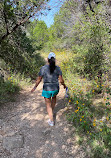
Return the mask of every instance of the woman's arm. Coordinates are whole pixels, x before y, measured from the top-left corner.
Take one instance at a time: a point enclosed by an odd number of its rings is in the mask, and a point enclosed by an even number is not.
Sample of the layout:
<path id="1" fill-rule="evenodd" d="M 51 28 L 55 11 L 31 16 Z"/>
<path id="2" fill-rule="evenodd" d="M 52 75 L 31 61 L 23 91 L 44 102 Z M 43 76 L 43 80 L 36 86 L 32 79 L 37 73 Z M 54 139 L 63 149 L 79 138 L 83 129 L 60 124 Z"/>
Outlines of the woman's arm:
<path id="1" fill-rule="evenodd" d="M 41 82 L 42 78 L 40 75 L 37 79 L 34 87 L 31 91 L 31 92 L 35 91 L 35 90 L 39 84 Z"/>
<path id="2" fill-rule="evenodd" d="M 64 82 L 64 80 L 62 76 L 60 74 L 59 77 L 60 82 L 64 87 L 64 89 L 67 87 Z"/>

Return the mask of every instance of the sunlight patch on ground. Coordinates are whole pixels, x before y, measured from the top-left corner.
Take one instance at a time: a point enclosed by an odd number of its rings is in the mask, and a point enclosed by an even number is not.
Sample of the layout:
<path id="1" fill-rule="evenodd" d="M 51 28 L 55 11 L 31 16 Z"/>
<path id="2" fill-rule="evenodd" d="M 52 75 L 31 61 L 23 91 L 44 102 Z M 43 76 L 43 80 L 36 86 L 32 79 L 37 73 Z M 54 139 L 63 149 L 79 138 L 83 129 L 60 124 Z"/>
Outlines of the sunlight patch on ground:
<path id="1" fill-rule="evenodd" d="M 36 115 L 32 114 L 26 113 L 24 114 L 23 114 L 21 118 L 22 120 L 26 119 L 31 120 L 43 120 L 44 118 L 45 117 L 41 114 L 34 114 Z"/>
<path id="2" fill-rule="evenodd" d="M 104 105 L 103 104 L 103 98 L 99 98 L 101 99 L 96 99 L 93 101 L 93 105 L 98 106 Z"/>

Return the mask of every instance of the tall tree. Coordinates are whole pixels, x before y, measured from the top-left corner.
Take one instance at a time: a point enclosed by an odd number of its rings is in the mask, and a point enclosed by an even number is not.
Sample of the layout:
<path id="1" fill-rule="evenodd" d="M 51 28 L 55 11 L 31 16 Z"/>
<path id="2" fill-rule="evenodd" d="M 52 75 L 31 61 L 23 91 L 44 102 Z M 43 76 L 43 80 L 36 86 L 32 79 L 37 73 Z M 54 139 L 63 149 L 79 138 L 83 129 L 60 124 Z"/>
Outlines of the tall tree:
<path id="1" fill-rule="evenodd" d="M 39 49 L 43 48 L 45 42 L 46 43 L 48 39 L 48 30 L 47 26 L 44 21 L 37 21 L 37 24 L 34 20 L 29 26 L 29 30 L 28 28 L 30 34 L 29 38 L 30 37 L 32 41 L 33 42 L 31 43 Z M 31 26 L 33 27 L 30 27 Z"/>
<path id="2" fill-rule="evenodd" d="M 48 0 L 2 0 L 2 2 L 0 4 L 0 8 L 1 8 L 0 12 L 1 18 L 0 16 L 0 21 L 3 27 L 3 30 L 1 34 L 0 43 L 9 35 L 14 31 L 20 26 L 22 25 L 31 18 L 36 16 L 36 17 L 41 14 L 44 9 L 48 9 L 46 5 L 46 2 L 48 2 Z"/>
<path id="3" fill-rule="evenodd" d="M 75 61 L 78 66 L 78 63 L 83 62 L 84 67 L 83 68 L 83 69 L 79 71 L 89 75 L 89 77 L 94 77 L 97 75 L 101 76 L 102 72 L 105 68 L 105 64 L 108 58 L 108 54 L 110 54 L 111 52 L 108 48 L 109 48 L 109 44 L 111 31 L 110 10 L 110 0 L 103 0 L 99 1 L 95 0 L 66 0 L 62 6 L 59 12 L 55 17 L 54 25 L 56 32 L 57 36 L 57 40 L 61 40 L 61 44 L 60 42 L 58 46 L 59 48 L 62 44 L 62 48 L 66 48 L 71 49 L 74 53 L 78 53 L 79 58 Z"/>

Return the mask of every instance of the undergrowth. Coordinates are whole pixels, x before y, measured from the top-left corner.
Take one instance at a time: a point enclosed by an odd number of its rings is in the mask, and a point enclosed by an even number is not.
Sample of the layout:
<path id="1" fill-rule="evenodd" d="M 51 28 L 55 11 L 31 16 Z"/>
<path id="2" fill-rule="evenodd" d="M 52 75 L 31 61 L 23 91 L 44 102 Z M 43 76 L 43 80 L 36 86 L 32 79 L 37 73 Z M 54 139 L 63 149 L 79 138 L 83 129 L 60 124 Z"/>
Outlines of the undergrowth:
<path id="1" fill-rule="evenodd" d="M 102 82 L 100 82 L 100 78 L 98 76 L 93 79 L 89 79 L 87 75 L 85 75 L 84 74 L 80 72 L 83 71 L 82 67 L 76 67 L 81 63 L 76 63 L 74 57 L 73 55 L 73 58 L 63 60 L 60 66 L 62 70 L 66 83 L 69 89 L 69 94 L 70 94 L 68 99 L 66 115 L 68 121 L 74 126 L 76 133 L 73 134 L 79 137 L 77 141 L 78 144 L 83 146 L 86 151 L 86 153 L 89 157 L 94 158 L 110 158 L 111 156 L 111 136 L 110 138 L 111 132 L 111 96 L 110 79 L 107 73 L 102 74 Z"/>
<path id="2" fill-rule="evenodd" d="M 11 101 L 16 101 L 15 96 L 21 89 L 31 84 L 31 78 L 26 78 L 23 74 L 17 73 L 18 74 L 11 73 L 6 75 L 4 76 L 6 77 L 0 77 L 0 104 L 1 104 Z"/>

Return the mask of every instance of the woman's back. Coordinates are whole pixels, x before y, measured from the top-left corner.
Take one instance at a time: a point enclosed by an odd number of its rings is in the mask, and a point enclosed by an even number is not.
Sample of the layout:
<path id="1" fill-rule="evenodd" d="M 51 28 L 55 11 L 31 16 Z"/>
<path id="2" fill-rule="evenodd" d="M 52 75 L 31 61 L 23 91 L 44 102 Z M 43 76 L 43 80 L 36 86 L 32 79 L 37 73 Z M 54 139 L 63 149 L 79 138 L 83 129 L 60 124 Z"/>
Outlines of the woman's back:
<path id="1" fill-rule="evenodd" d="M 52 52 L 50 52 L 48 56 L 48 61 L 49 65 L 44 65 L 41 69 L 39 73 L 39 75 L 37 79 L 36 83 L 34 87 L 31 91 L 32 92 L 34 91 L 41 81 L 43 77 L 44 82 L 42 94 L 43 98 L 44 97 L 47 109 L 47 110 L 49 117 L 48 123 L 50 126 L 54 126 L 53 112 L 56 102 L 56 97 L 59 92 L 59 85 L 58 78 L 60 79 L 60 83 L 64 86 L 65 89 L 66 87 L 66 86 L 62 77 L 62 72 L 60 68 L 61 67 L 56 66 L 55 63 L 55 54 Z"/>
<path id="2" fill-rule="evenodd" d="M 59 75 L 62 75 L 61 68 L 60 70 L 59 66 L 55 66 L 55 69 L 53 73 L 50 73 L 50 66 L 48 65 L 44 65 L 41 69 L 39 73 L 39 76 L 42 76 L 43 78 L 44 83 L 43 88 L 45 91 L 52 91 L 59 90 L 59 84 L 58 79 Z"/>

